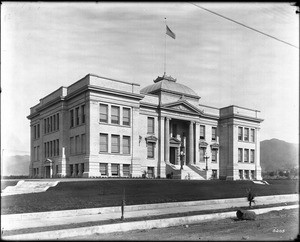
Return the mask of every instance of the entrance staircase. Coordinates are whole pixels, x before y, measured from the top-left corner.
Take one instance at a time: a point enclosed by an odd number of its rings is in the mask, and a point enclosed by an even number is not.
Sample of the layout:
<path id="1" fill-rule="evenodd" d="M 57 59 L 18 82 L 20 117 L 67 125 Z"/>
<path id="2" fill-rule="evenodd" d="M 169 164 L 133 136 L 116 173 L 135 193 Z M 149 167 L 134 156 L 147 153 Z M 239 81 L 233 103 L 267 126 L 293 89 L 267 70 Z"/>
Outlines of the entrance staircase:
<path id="1" fill-rule="evenodd" d="M 206 172 L 205 170 L 201 170 L 200 167 L 199 167 L 195 165 L 183 165 L 183 169 L 179 169 L 181 168 L 180 165 L 175 165 L 170 163 L 166 163 L 166 170 L 167 174 L 173 174 L 172 177 L 174 179 L 178 179 L 185 180 L 183 179 L 194 180 L 206 180 L 207 178 Z"/>
<path id="2" fill-rule="evenodd" d="M 1 190 L 1 196 L 15 195 L 18 194 L 34 193 L 45 192 L 49 187 L 53 187 L 57 185 L 60 182 L 58 181 L 29 181 L 21 180 L 14 186 L 10 186 L 6 187 L 2 192 Z"/>

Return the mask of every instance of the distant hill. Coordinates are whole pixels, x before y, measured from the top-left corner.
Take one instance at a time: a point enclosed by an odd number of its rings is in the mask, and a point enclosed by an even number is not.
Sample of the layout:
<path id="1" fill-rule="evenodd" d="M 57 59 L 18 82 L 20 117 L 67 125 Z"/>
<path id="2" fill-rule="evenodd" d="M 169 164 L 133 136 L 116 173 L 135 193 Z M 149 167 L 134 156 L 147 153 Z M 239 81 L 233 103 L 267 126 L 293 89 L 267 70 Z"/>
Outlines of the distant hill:
<path id="1" fill-rule="evenodd" d="M 3 168 L 3 176 L 18 175 L 29 175 L 30 156 L 28 155 L 17 155 L 15 156 L 6 156 L 4 157 Z"/>
<path id="2" fill-rule="evenodd" d="M 260 146 L 260 159 L 261 163 L 262 171 L 273 171 L 283 169 L 289 169 L 300 166 L 299 165 L 299 149 L 297 144 L 294 144 L 286 142 L 281 140 L 275 139 L 270 139 L 272 140 L 267 140 L 261 141 Z"/>

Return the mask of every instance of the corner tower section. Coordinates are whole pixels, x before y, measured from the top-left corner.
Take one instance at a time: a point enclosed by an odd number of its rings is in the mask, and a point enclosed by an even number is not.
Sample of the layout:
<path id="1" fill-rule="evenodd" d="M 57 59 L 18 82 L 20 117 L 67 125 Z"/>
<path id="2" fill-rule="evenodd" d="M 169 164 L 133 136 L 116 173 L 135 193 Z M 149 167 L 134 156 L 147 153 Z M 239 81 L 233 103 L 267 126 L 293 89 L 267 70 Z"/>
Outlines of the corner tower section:
<path id="1" fill-rule="evenodd" d="M 225 107 L 220 109 L 219 129 L 220 133 L 220 179 L 235 180 L 251 179 L 252 180 L 261 180 L 260 151 L 260 138 L 259 134 L 260 128 L 260 123 L 264 120 L 259 117 L 259 111 L 240 107 L 232 105 L 232 106 Z"/>

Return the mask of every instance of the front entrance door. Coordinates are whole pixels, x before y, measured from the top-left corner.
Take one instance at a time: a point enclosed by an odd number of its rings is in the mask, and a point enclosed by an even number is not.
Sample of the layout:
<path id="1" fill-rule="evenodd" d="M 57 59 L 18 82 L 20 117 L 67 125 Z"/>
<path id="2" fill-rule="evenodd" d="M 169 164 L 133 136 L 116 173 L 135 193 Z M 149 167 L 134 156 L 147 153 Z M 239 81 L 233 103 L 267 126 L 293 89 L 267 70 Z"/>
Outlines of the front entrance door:
<path id="1" fill-rule="evenodd" d="M 170 163 L 176 165 L 177 163 L 177 156 L 178 156 L 177 152 L 178 148 L 176 147 L 170 147 Z"/>
<path id="2" fill-rule="evenodd" d="M 45 176 L 46 178 L 50 178 L 50 166 L 45 166 Z"/>

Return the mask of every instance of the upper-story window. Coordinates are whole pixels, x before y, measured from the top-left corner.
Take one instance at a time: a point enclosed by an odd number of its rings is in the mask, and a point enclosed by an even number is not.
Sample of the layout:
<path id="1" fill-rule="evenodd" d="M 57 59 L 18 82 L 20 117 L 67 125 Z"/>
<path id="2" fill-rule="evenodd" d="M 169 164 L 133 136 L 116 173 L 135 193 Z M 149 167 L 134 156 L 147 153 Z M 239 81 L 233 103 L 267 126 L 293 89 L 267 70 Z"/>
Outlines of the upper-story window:
<path id="1" fill-rule="evenodd" d="M 150 134 L 154 134 L 154 118 L 152 117 L 148 117 L 147 122 L 147 133 Z"/>
<path id="2" fill-rule="evenodd" d="M 118 135 L 111 135 L 111 153 L 120 153 L 120 136 Z"/>
<path id="3" fill-rule="evenodd" d="M 250 142 L 254 142 L 255 138 L 255 129 L 251 129 L 250 132 Z"/>
<path id="4" fill-rule="evenodd" d="M 40 138 L 40 124 L 36 124 L 38 125 L 34 125 L 33 128 L 33 133 L 34 131 L 33 135 L 34 139 L 36 139 Z"/>
<path id="5" fill-rule="evenodd" d="M 128 108 L 123 108 L 123 125 L 125 125 L 129 126 L 130 124 L 130 109 Z"/>
<path id="6" fill-rule="evenodd" d="M 108 134 L 100 134 L 100 152 L 108 152 Z"/>
<path id="7" fill-rule="evenodd" d="M 255 159 L 255 150 L 251 149 L 250 152 L 250 163 L 254 163 Z"/>
<path id="8" fill-rule="evenodd" d="M 204 125 L 200 125 L 200 139 L 205 139 L 205 126 Z"/>
<path id="9" fill-rule="evenodd" d="M 80 120 L 79 115 L 79 107 L 75 108 L 75 115 L 76 125 L 79 125 Z"/>
<path id="10" fill-rule="evenodd" d="M 212 149 L 211 151 L 212 157 L 212 162 L 215 163 L 217 162 L 217 150 L 216 149 Z"/>
<path id="11" fill-rule="evenodd" d="M 238 140 L 241 141 L 243 140 L 243 127 L 238 127 Z"/>
<path id="12" fill-rule="evenodd" d="M 108 123 L 108 105 L 104 104 L 100 104 L 100 122 Z"/>
<path id="13" fill-rule="evenodd" d="M 114 124 L 119 124 L 120 122 L 120 108 L 116 106 L 111 106 L 111 123 Z"/>
<path id="14" fill-rule="evenodd" d="M 204 156 L 205 158 L 205 154 L 206 148 L 202 147 L 200 147 L 200 162 L 204 162 L 205 160 Z"/>
<path id="15" fill-rule="evenodd" d="M 154 158 L 154 155 L 155 151 L 154 153 L 155 149 L 155 143 L 149 142 L 147 144 L 147 158 Z"/>
<path id="16" fill-rule="evenodd" d="M 212 127 L 212 140 L 215 141 L 217 140 L 217 128 L 216 127 Z"/>
<path id="17" fill-rule="evenodd" d="M 238 162 L 242 162 L 243 160 L 243 149 L 242 148 L 238 148 Z"/>
<path id="18" fill-rule="evenodd" d="M 74 127 L 74 110 L 70 110 L 70 127 Z"/>
<path id="19" fill-rule="evenodd" d="M 245 128 L 244 131 L 245 132 L 244 137 L 244 141 L 249 141 L 249 128 Z"/>
<path id="20" fill-rule="evenodd" d="M 177 135 L 177 124 L 172 124 L 172 137 L 175 137 L 176 139 Z"/>
<path id="21" fill-rule="evenodd" d="M 244 152 L 244 162 L 249 162 L 249 149 L 245 149 Z"/>
<path id="22" fill-rule="evenodd" d="M 123 154 L 130 154 L 130 137 L 128 136 L 123 136 L 123 143 L 122 141 L 123 145 Z"/>
<path id="23" fill-rule="evenodd" d="M 86 116 L 85 113 L 85 105 L 82 105 L 81 108 L 81 121 L 84 125 Z"/>

